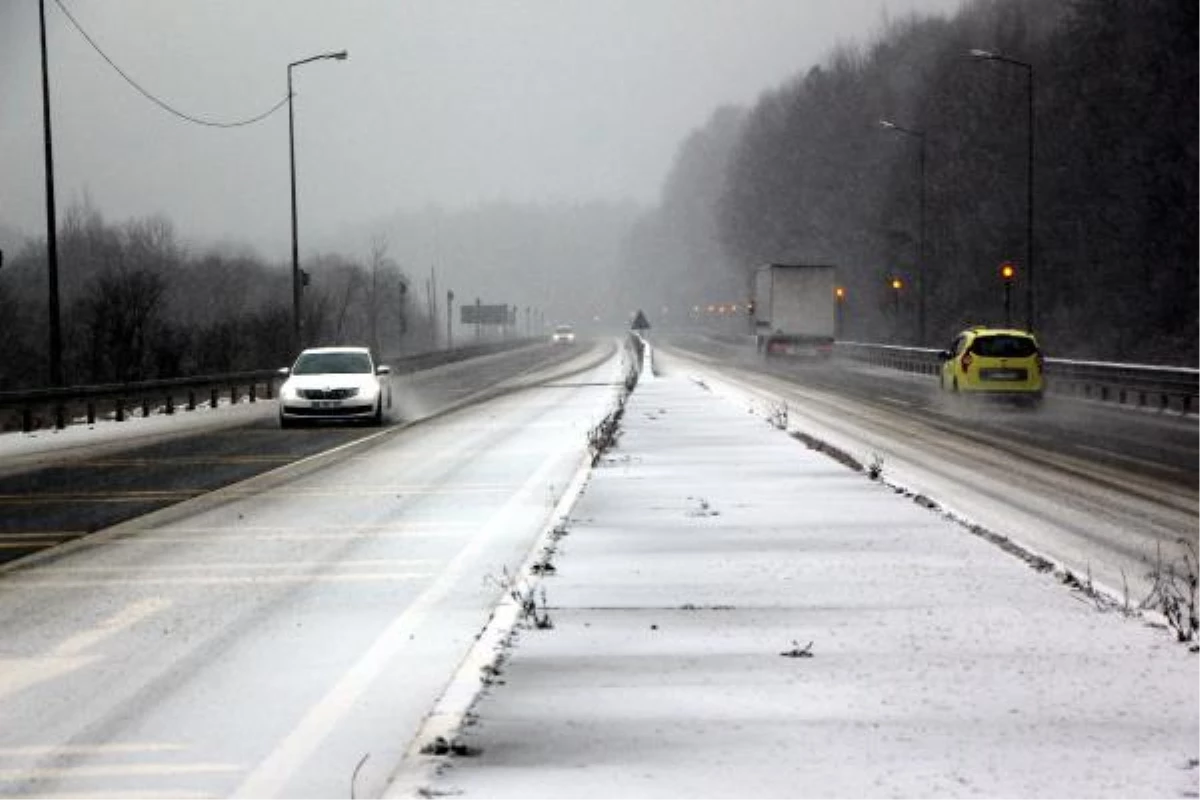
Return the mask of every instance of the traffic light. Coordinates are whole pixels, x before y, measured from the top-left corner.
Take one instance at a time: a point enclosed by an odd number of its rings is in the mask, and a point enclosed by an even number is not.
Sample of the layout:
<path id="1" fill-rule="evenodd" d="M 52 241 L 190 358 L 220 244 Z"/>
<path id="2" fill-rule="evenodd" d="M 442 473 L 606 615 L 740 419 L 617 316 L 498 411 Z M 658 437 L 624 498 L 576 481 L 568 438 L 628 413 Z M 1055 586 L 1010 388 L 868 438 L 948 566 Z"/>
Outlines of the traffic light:
<path id="1" fill-rule="evenodd" d="M 1015 278 L 1016 272 L 1014 265 L 1010 262 L 1004 262 L 1000 268 L 1000 275 L 1005 282 L 1010 282 Z"/>
<path id="2" fill-rule="evenodd" d="M 891 288 L 894 290 L 899 291 L 903 288 L 904 284 L 902 279 L 898 277 L 893 277 L 891 280 Z"/>
<path id="3" fill-rule="evenodd" d="M 835 288 L 835 297 L 838 302 L 844 301 L 846 296 L 846 292 L 845 287 L 839 286 Z"/>

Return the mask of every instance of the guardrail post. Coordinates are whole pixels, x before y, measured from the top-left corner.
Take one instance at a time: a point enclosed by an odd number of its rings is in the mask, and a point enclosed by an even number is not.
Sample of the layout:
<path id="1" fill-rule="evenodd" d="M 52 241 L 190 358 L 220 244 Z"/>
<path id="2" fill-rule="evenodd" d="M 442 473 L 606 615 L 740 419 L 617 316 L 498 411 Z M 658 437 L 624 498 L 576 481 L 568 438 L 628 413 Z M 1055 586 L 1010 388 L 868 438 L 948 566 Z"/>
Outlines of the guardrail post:
<path id="1" fill-rule="evenodd" d="M 239 402 L 238 393 L 238 389 L 236 385 L 232 385 L 230 388 L 230 399 L 231 405 L 235 405 Z"/>
<path id="2" fill-rule="evenodd" d="M 54 410 L 55 422 L 56 429 L 63 430 L 66 426 L 65 409 L 62 404 L 55 404 Z"/>
<path id="3" fill-rule="evenodd" d="M 175 411 L 172 394 L 168 391 L 166 395 L 165 402 L 165 406 L 164 413 L 168 415 L 173 415 Z"/>
<path id="4" fill-rule="evenodd" d="M 32 409 L 28 407 L 22 408 L 22 432 L 29 433 L 33 431 L 33 420 Z"/>
<path id="5" fill-rule="evenodd" d="M 249 385 L 248 395 L 248 399 L 250 403 L 255 403 L 257 399 L 256 396 L 256 385 L 257 385 L 255 381 L 251 381 Z"/>
<path id="6" fill-rule="evenodd" d="M 274 399 L 274 379 L 268 378 L 265 383 L 265 399 Z"/>
<path id="7" fill-rule="evenodd" d="M 210 408 L 214 410 L 218 407 L 219 403 L 219 392 L 218 388 L 214 387 L 210 391 Z"/>
<path id="8" fill-rule="evenodd" d="M 96 406 L 94 400 L 89 400 L 87 403 L 87 425 L 94 425 L 96 420 Z"/>
<path id="9" fill-rule="evenodd" d="M 187 411 L 194 411 L 196 407 L 195 393 L 195 389 L 188 389 L 188 398 Z"/>
<path id="10" fill-rule="evenodd" d="M 115 402 L 114 417 L 116 422 L 123 422 L 125 418 L 125 410 L 123 398 L 118 398 Z"/>
<path id="11" fill-rule="evenodd" d="M 148 396 L 143 396 L 141 404 L 143 418 L 148 418 L 150 415 L 150 401 Z"/>

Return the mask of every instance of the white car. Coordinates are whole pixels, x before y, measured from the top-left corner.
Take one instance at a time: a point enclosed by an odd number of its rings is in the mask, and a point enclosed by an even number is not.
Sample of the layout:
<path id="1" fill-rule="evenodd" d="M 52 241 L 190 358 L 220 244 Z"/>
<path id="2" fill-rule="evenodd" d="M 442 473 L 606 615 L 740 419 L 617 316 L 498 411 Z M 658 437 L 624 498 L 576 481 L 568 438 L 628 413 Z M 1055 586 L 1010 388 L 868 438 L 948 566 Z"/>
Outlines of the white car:
<path id="1" fill-rule="evenodd" d="M 552 337 L 552 343 L 557 344 L 572 344 L 575 339 L 575 335 L 572 326 L 568 325 L 560 325 L 556 327 Z"/>
<path id="2" fill-rule="evenodd" d="M 388 366 L 376 366 L 369 350 L 362 347 L 327 347 L 306 349 L 300 354 L 291 368 L 284 368 L 279 371 L 288 376 L 279 391 L 279 419 L 281 428 L 316 420 L 362 421 L 375 425 L 382 424 L 384 406 L 391 407 L 391 388 L 379 379 L 392 373 Z"/>

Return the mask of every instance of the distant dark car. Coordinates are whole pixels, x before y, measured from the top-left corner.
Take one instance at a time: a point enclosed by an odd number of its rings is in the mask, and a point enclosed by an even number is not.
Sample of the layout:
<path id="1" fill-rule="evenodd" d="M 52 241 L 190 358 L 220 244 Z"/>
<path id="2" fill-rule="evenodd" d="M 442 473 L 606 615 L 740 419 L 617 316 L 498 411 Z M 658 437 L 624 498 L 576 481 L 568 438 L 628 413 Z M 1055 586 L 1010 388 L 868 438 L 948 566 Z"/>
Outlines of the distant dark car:
<path id="1" fill-rule="evenodd" d="M 390 367 L 376 366 L 369 350 L 361 347 L 309 348 L 300 354 L 292 367 L 280 371 L 288 375 L 279 392 L 279 419 L 281 427 L 290 427 L 307 422 L 321 420 L 361 421 L 376 425 L 382 424 L 384 405 L 391 406 L 391 389 L 379 377 L 390 375 Z"/>

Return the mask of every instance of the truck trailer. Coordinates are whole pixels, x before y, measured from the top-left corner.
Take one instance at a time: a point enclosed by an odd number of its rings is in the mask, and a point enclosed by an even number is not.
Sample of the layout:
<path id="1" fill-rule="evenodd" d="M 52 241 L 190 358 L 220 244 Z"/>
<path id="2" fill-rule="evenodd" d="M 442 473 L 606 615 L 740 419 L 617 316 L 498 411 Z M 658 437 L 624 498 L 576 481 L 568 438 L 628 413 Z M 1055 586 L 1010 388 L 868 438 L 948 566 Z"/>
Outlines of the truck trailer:
<path id="1" fill-rule="evenodd" d="M 753 293 L 753 316 L 758 352 L 765 356 L 802 356 L 826 358 L 831 354 L 836 332 L 835 267 L 828 265 L 772 263 L 760 266 L 755 271 Z"/>

